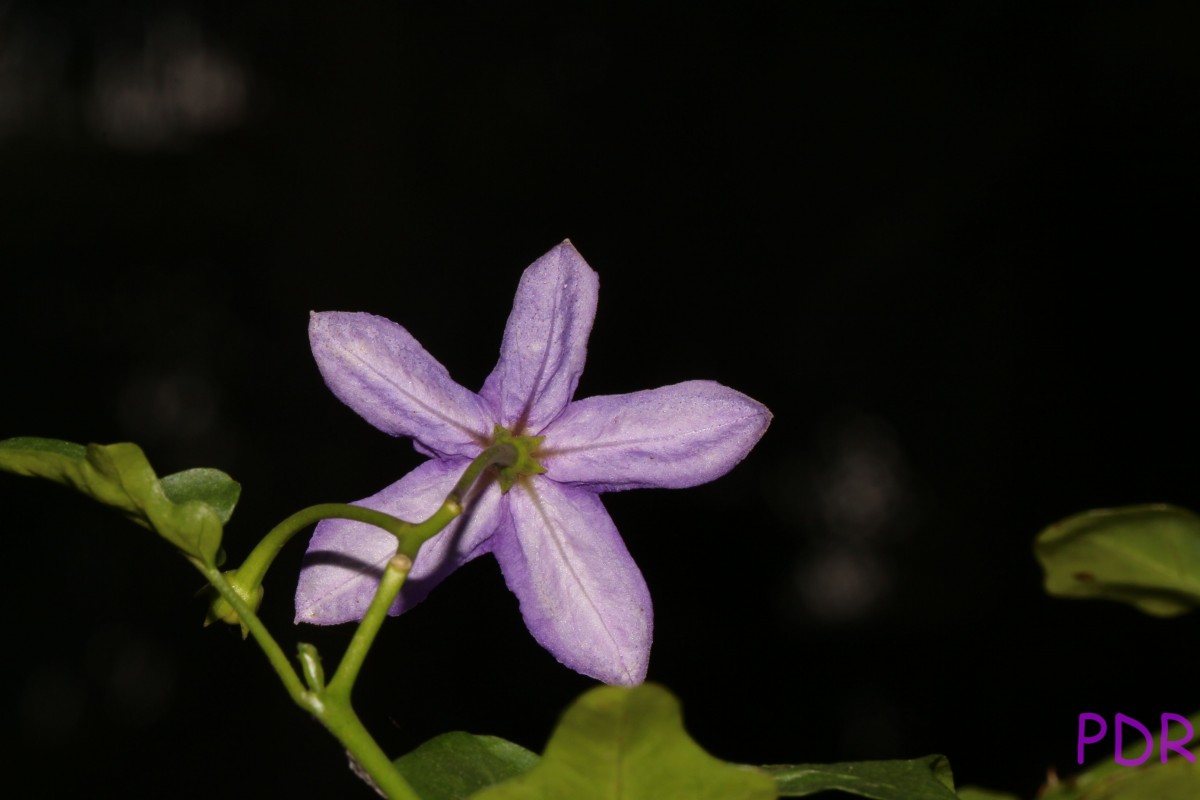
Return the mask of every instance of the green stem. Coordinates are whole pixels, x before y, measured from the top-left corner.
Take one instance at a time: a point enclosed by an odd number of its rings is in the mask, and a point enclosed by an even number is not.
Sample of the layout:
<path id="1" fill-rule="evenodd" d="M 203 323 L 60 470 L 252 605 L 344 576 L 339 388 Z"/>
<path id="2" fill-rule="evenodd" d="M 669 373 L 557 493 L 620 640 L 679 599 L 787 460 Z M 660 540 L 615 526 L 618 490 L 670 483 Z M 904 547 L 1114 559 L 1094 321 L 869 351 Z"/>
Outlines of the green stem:
<path id="1" fill-rule="evenodd" d="M 343 702 L 331 697 L 323 706 L 320 712 L 313 712 L 324 726 L 333 734 L 381 792 L 392 800 L 420 800 L 420 797 L 399 772 L 387 755 L 378 745 L 357 716 L 348 701 Z"/>
<path id="2" fill-rule="evenodd" d="M 399 537 L 410 524 L 382 512 L 354 505 L 334 503 L 324 503 L 303 509 L 289 516 L 274 527 L 252 551 L 237 571 L 239 582 L 246 587 L 257 587 L 262 581 L 272 562 L 288 541 L 298 532 L 311 525 L 324 519 L 339 518 L 352 520 L 374 525 Z"/>
<path id="3" fill-rule="evenodd" d="M 381 792 L 396 800 L 421 800 L 362 724 L 351 706 L 351 693 L 363 663 L 390 608 L 399 593 L 421 546 L 462 513 L 465 499 L 480 476 L 488 467 L 513 465 L 519 454 L 511 443 L 501 443 L 490 446 L 474 459 L 438 510 L 425 521 L 414 525 L 371 509 L 341 504 L 323 504 L 306 508 L 286 518 L 268 533 L 235 574 L 240 586 L 257 588 L 275 557 L 296 532 L 321 519 L 344 518 L 375 525 L 398 537 L 397 551 L 385 567 L 380 584 L 332 679 L 324 686 L 320 685 L 319 656 L 310 644 L 300 653 L 309 689 L 256 614 L 222 572 L 197 560 L 189 559 L 237 613 L 242 623 L 260 646 L 294 702 L 315 716 L 338 740 Z"/>
<path id="4" fill-rule="evenodd" d="M 254 637 L 295 703 L 309 712 L 329 730 L 386 796 L 395 800 L 420 800 L 418 795 L 400 774 L 358 718 L 350 704 L 348 695 L 306 689 L 286 655 L 255 613 L 232 586 L 218 568 L 205 566 L 200 560 L 189 559 L 219 593 L 237 612 L 241 621 Z"/>
<path id="5" fill-rule="evenodd" d="M 203 574 L 208 581 L 238 614 L 241 624 L 245 626 L 263 651 L 272 667 L 279 676 L 292 699 L 302 707 L 309 708 L 306 690 L 289 659 L 255 613 L 218 568 L 208 566 L 197 559 L 189 558 L 190 562 Z"/>
<path id="6" fill-rule="evenodd" d="M 408 555 L 398 554 L 390 559 L 384 571 L 379 587 L 344 654 L 333 677 L 327 685 L 326 693 L 349 700 L 352 689 L 365 658 L 368 653 L 394 599 L 398 594 L 412 566 L 412 560 Z"/>
<path id="7" fill-rule="evenodd" d="M 447 502 L 452 499 L 462 504 L 471 488 L 484 470 L 493 466 L 504 467 L 513 465 L 519 457 L 517 448 L 508 442 L 491 445 L 475 458 L 464 472 L 447 498 Z"/>

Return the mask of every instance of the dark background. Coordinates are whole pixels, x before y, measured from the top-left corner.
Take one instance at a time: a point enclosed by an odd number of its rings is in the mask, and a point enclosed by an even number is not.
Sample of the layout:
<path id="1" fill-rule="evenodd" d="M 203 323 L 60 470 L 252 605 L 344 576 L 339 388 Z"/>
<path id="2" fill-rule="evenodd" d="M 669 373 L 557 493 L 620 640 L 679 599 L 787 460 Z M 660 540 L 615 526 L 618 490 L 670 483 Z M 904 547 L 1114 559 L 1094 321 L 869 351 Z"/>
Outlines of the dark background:
<path id="1" fill-rule="evenodd" d="M 657 610 L 650 676 L 680 695 L 692 734 L 715 755 L 748 763 L 949 755 L 959 780 L 1032 795 L 1050 767 L 1072 771 L 1077 714 L 1123 712 L 1145 720 L 1196 710 L 1194 621 L 1149 619 L 1126 607 L 1046 599 L 1029 543 L 1045 524 L 1082 509 L 1155 500 L 1198 507 L 1194 304 L 1200 15 L 1192 3 L 962 4 L 774 3 L 497 7 L 483 12 L 378 2 L 0 3 L 0 434 L 141 443 L 161 474 L 199 465 L 225 469 L 245 486 L 225 542 L 235 564 L 269 526 L 305 504 L 371 495 L 421 461 L 408 444 L 373 430 L 325 390 L 306 346 L 308 310 L 368 310 L 402 322 L 463 384 L 476 389 L 491 368 L 521 269 L 568 235 L 601 276 L 602 296 L 579 396 L 631 391 L 693 378 L 715 378 L 768 404 L 776 419 L 758 449 L 724 480 L 688 491 L 608 494 L 605 502 L 648 580 Z M 4 635 L 6 778 L 26 796 L 222 797 L 364 797 L 334 741 L 290 704 L 256 648 L 226 628 L 201 630 L 197 575 L 165 546 L 118 517 L 50 485 L 1 477 Z M 540 750 L 562 707 L 592 683 L 565 670 L 531 640 L 491 558 L 478 560 L 384 632 L 356 693 L 363 718 L 391 753 L 449 729 L 494 733 Z M 331 662 L 350 629 L 292 629 L 290 600 L 302 547 L 293 547 L 268 578 L 264 617 L 289 650 L 297 638 L 317 643 Z"/>

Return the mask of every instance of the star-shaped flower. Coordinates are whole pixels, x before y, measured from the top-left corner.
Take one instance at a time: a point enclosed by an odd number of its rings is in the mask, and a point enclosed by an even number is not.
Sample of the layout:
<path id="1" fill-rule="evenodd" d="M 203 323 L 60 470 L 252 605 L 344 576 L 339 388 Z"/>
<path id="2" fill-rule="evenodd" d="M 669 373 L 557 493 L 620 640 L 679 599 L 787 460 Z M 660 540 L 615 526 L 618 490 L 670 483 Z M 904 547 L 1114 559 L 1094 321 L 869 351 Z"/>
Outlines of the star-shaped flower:
<path id="1" fill-rule="evenodd" d="M 712 481 L 741 461 L 767 429 L 772 414 L 760 402 L 712 381 L 691 381 L 646 391 L 573 401 L 597 304 L 598 278 L 568 240 L 534 262 L 523 274 L 505 330 L 499 361 L 477 395 L 456 383 L 401 325 L 366 313 L 314 312 L 310 324 L 311 347 L 325 382 L 340 399 L 384 433 L 413 438 L 416 449 L 432 458 L 392 485 L 358 503 L 410 521 L 422 521 L 437 509 L 473 457 L 499 438 L 518 439 L 533 458 L 507 480 L 480 481 L 468 499 L 467 512 L 423 546 L 391 614 L 411 608 L 452 570 L 484 553 L 493 553 L 535 639 L 569 668 L 609 683 L 635 685 L 645 678 L 652 635 L 652 609 L 647 587 L 598 494 L 634 488 L 682 488 Z M 396 549 L 396 539 L 382 530 L 350 520 L 325 520 L 316 527 L 296 597 L 297 621 L 332 624 L 361 618 L 373 597 L 383 566 Z"/>

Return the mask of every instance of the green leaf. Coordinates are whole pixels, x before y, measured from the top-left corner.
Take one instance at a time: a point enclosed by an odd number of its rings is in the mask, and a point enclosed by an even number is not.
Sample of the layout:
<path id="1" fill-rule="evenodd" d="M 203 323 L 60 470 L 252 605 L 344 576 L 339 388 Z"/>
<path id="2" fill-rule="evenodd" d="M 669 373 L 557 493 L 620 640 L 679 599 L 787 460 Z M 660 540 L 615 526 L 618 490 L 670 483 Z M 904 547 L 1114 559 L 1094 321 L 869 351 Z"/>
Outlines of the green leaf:
<path id="1" fill-rule="evenodd" d="M 1035 543 L 1035 552 L 1045 572 L 1045 586 L 1048 593 L 1061 597 L 1107 599 L 1127 603 L 1150 615 L 1172 616 L 1184 613 L 1200 605 L 1200 518 L 1188 510 L 1167 505 L 1146 505 L 1084 512 L 1054 524 L 1040 534 Z"/>
<path id="2" fill-rule="evenodd" d="M 1038 795 L 1039 800 L 1161 800 L 1200 797 L 1200 772 L 1196 765 L 1174 755 L 1164 765 L 1159 759 L 1161 748 L 1161 733 L 1157 726 L 1149 726 L 1153 737 L 1152 755 L 1146 763 L 1137 767 L 1126 766 L 1117 762 L 1111 753 L 1097 764 L 1082 772 L 1062 780 L 1054 779 L 1042 788 Z M 1122 756 L 1127 760 L 1135 760 L 1142 755 L 1146 747 L 1144 738 L 1138 735 L 1124 747 Z M 1186 735 L 1187 728 L 1171 720 L 1168 733 L 1171 742 L 1180 742 Z M 1193 731 L 1200 731 L 1200 713 L 1189 716 L 1188 721 Z"/>
<path id="3" fill-rule="evenodd" d="M 953 779 L 948 760 L 942 755 L 931 755 L 920 759 L 902 760 L 847 762 L 830 764 L 782 765 L 766 766 L 762 768 L 774 777 L 781 797 L 800 797 L 826 791 L 839 791 L 876 800 L 955 800 Z"/>
<path id="4" fill-rule="evenodd" d="M 0 441 L 0 470 L 46 479 L 66 485 L 100 502 L 121 510 L 135 522 L 158 533 L 186 554 L 214 566 L 220 546 L 223 523 L 229 519 L 240 492 L 240 486 L 224 473 L 210 469 L 191 470 L 159 480 L 139 447 L 128 443 L 83 446 L 58 440 L 24 437 Z"/>
<path id="5" fill-rule="evenodd" d="M 60 440 L 29 437 L 18 437 L 0 441 L 0 453 L 6 462 L 10 461 L 17 466 L 23 462 L 31 464 L 42 457 L 57 455 L 67 459 L 80 460 L 86 456 L 86 448 L 82 445 Z M 15 467 L 8 470 L 22 474 L 31 474 Z"/>
<path id="6" fill-rule="evenodd" d="M 450 732 L 431 739 L 409 753 L 394 761 L 395 766 L 423 800 L 462 800 L 476 791 L 527 772 L 539 761 L 538 755 L 518 745 L 498 737 L 473 735 L 465 732 Z"/>
<path id="7" fill-rule="evenodd" d="M 160 482 L 167 497 L 175 504 L 180 504 L 195 500 L 205 503 L 214 509 L 223 524 L 227 524 L 240 497 L 241 486 L 228 475 L 222 471 L 210 468 L 195 468 L 163 477 Z"/>
<path id="8" fill-rule="evenodd" d="M 44 478 L 67 485 L 96 500 L 118 508 L 128 514 L 137 514 L 137 507 L 125 485 L 127 481 L 141 488 L 145 488 L 145 477 L 134 464 L 125 480 L 120 477 L 121 464 L 127 461 L 131 454 L 130 448 L 141 454 L 134 445 L 113 445 L 111 452 L 57 440 L 24 437 L 0 441 L 0 469 L 21 475 Z M 155 480 L 151 470 L 150 481 Z"/>
<path id="9" fill-rule="evenodd" d="M 473 800 L 662 800 L 666 798 L 687 798 L 691 800 L 771 800 L 777 796 L 773 779 L 758 770 L 722 762 L 702 750 L 684 731 L 679 703 L 666 689 L 650 683 L 635 687 L 600 686 L 582 695 L 565 713 L 549 742 L 542 760 L 527 773 L 473 795 Z"/>
<path id="10" fill-rule="evenodd" d="M 959 788 L 957 796 L 961 800 L 1020 800 L 1019 796 L 1008 793 L 972 786 Z"/>

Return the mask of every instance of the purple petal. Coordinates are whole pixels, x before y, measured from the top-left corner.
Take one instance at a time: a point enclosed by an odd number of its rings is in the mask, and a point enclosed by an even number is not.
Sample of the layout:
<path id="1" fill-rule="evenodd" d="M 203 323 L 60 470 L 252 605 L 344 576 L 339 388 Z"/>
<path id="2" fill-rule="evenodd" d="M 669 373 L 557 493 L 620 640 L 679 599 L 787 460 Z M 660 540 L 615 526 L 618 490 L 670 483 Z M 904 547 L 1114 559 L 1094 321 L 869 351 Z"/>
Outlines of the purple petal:
<path id="1" fill-rule="evenodd" d="M 387 319 L 366 313 L 335 312 L 312 313 L 309 332 L 313 354 L 327 384 L 336 396 L 378 429 L 395 436 L 413 437 L 427 454 L 469 456 L 477 454 L 493 430 L 481 398 L 453 381 L 446 370 L 403 327 Z"/>
<path id="2" fill-rule="evenodd" d="M 320 521 L 311 541 L 300 576 L 296 598 L 296 622 L 331 624 L 361 619 L 376 591 L 384 565 L 397 549 L 396 537 L 369 524 L 340 519 Z M 422 546 L 400 596 L 388 612 L 396 616 L 421 601 L 435 585 L 456 568 L 491 549 L 491 536 L 505 516 L 498 485 L 492 482 L 468 496 L 466 512 Z M 457 460 L 428 460 L 393 485 L 355 504 L 379 510 L 410 522 L 424 521 L 440 506 L 469 462 Z"/>
<path id="3" fill-rule="evenodd" d="M 546 430 L 540 458 L 549 478 L 561 483 L 579 484 L 598 492 L 650 487 L 679 488 L 706 483 L 724 474 L 744 458 L 765 432 L 772 416 L 765 406 L 737 391 L 711 381 L 692 381 L 625 395 L 591 397 L 571 404 Z"/>
<path id="4" fill-rule="evenodd" d="M 534 638 L 566 666 L 610 684 L 636 685 L 645 679 L 652 636 L 652 610 L 648 590 L 642 576 L 598 497 L 590 492 L 536 477 L 517 484 L 509 494 L 510 524 L 502 526 L 494 540 L 493 550 L 510 590 L 517 596 L 523 617 Z"/>
<path id="5" fill-rule="evenodd" d="M 528 267 L 522 276 L 506 327 L 498 363 L 485 382 L 481 394 L 495 410 L 499 422 L 514 433 L 537 433 L 563 410 L 572 398 L 585 362 L 587 341 L 595 315 L 598 291 L 598 278 L 569 241 L 564 241 Z"/>

